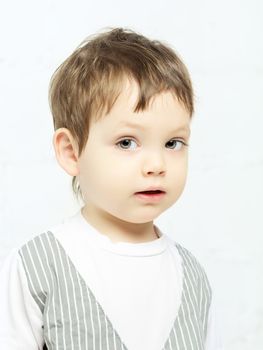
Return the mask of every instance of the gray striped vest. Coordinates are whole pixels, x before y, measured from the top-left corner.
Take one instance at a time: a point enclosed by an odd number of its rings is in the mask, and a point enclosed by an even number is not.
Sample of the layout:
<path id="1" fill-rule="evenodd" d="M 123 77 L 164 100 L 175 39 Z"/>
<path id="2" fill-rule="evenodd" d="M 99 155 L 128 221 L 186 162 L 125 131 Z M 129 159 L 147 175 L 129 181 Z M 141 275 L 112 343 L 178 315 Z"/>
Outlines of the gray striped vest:
<path id="1" fill-rule="evenodd" d="M 128 350 L 121 338 L 93 294 L 61 245 L 52 232 L 48 231 L 33 238 L 21 247 L 19 251 L 27 278 L 29 290 L 43 315 L 43 336 L 45 347 L 49 350 Z M 175 243 L 183 262 L 183 287 L 181 304 L 168 338 L 161 350 L 204 350 L 207 329 L 208 315 L 212 294 L 211 287 L 205 272 L 203 268 L 194 256 L 185 248 Z"/>

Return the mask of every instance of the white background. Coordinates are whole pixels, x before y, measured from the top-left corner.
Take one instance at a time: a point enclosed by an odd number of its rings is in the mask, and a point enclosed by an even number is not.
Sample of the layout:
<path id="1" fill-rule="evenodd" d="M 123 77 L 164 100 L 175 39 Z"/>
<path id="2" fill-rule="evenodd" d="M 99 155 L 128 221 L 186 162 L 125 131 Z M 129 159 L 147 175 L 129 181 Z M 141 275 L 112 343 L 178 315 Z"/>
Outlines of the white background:
<path id="1" fill-rule="evenodd" d="M 72 195 L 70 184 L 71 179 L 57 163 L 52 146 L 53 126 L 47 98 L 49 80 L 55 69 L 80 43 L 85 37 L 109 26 L 124 26 L 140 32 L 152 39 L 158 39 L 172 45 L 184 60 L 191 74 L 195 91 L 196 111 L 192 124 L 188 178 L 185 190 L 179 201 L 156 220 L 162 230 L 193 252 L 205 267 L 216 296 L 226 350 L 261 350 L 263 346 L 263 226 L 262 222 L 263 206 L 263 79 L 262 1 L 257 0 L 232 0 L 210 1 L 206 0 L 154 1 L 65 1 L 12 0 L 1 3 L 0 20 L 0 108 L 1 112 L 0 165 L 0 263 L 11 249 L 59 222 L 65 217 L 74 214 L 80 206 Z"/>

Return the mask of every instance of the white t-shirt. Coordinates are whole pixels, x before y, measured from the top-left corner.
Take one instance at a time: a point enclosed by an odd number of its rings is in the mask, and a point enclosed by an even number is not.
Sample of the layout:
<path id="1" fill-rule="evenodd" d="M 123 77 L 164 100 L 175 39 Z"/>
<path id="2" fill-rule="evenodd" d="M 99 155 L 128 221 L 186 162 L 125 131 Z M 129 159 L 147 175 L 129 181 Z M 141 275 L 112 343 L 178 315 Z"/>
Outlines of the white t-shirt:
<path id="1" fill-rule="evenodd" d="M 121 336 L 129 350 L 161 350 L 168 336 L 180 306 L 183 286 L 183 273 L 181 257 L 172 239 L 166 235 L 155 225 L 159 238 L 149 242 L 142 243 L 112 242 L 107 236 L 102 234 L 89 224 L 80 211 L 66 219 L 60 224 L 49 229 L 60 243 L 108 316 L 114 327 Z M 21 259 L 18 253 L 19 248 L 15 248 L 6 258 L 0 271 L 0 348 L 4 349 L 2 344 L 10 344 L 7 350 L 32 350 L 43 349 L 42 314 L 30 293 L 25 273 Z M 215 306 L 212 298 L 208 320 L 208 329 L 205 350 L 223 350 L 220 335 L 218 328 Z M 12 338 L 12 343 L 8 343 L 8 337 Z"/>

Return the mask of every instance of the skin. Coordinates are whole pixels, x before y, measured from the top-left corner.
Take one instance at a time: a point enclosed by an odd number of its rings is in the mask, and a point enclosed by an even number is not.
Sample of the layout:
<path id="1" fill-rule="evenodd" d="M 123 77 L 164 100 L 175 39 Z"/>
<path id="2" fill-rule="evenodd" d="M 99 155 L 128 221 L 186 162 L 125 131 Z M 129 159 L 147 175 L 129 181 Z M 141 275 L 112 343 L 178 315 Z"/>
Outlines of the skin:
<path id="1" fill-rule="evenodd" d="M 177 201 L 184 189 L 187 177 L 188 157 L 188 147 L 183 145 L 182 141 L 188 144 L 190 135 L 190 127 L 191 119 L 188 112 L 180 102 L 169 92 L 163 92 L 152 99 L 148 109 L 142 112 L 133 113 L 137 98 L 138 87 L 135 81 L 127 80 L 121 93 L 109 114 L 105 115 L 98 121 L 91 121 L 89 137 L 82 154 L 78 157 L 78 147 L 69 130 L 65 128 L 57 129 L 54 134 L 53 143 L 57 160 L 63 169 L 71 176 L 77 176 L 86 203 L 81 210 L 84 217 L 95 229 L 109 237 L 112 242 L 122 242 L 139 243 L 151 241 L 157 238 L 154 226 L 154 220 Z M 167 192 L 159 202 L 145 202 L 137 198 L 133 193 L 145 190 L 150 186 L 161 186 Z M 128 122 L 134 123 L 146 129 L 134 128 L 119 125 Z"/>

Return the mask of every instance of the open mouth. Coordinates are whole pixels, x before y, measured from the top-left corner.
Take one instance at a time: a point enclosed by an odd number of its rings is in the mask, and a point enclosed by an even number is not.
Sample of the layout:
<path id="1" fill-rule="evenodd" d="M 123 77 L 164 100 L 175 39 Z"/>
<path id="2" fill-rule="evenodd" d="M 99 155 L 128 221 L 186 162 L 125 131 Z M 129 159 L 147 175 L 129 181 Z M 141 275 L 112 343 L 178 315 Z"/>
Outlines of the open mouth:
<path id="1" fill-rule="evenodd" d="M 158 190 L 152 191 L 153 190 L 149 191 L 143 191 L 135 193 L 135 196 L 139 199 L 143 201 L 152 202 L 157 202 L 161 200 L 164 197 L 165 193 L 164 191 Z"/>
<path id="2" fill-rule="evenodd" d="M 160 190 L 156 190 L 154 191 L 146 191 L 138 192 L 136 193 L 147 194 L 157 194 L 164 193 L 164 192 Z"/>

